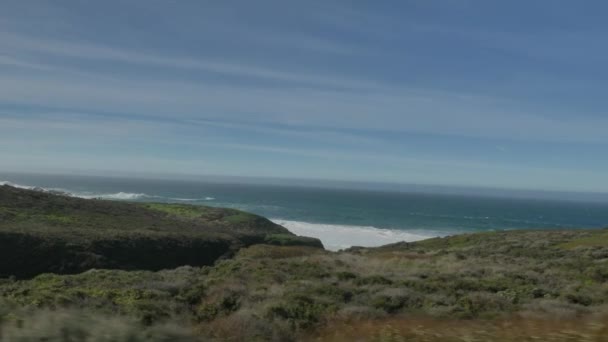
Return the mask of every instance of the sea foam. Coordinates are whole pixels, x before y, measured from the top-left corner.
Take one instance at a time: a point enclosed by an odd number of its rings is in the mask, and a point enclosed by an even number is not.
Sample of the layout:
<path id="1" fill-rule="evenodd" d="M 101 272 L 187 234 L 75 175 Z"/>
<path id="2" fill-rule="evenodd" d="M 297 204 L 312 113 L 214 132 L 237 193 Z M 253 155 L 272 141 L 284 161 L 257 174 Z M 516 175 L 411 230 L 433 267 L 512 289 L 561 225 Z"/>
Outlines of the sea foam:
<path id="1" fill-rule="evenodd" d="M 86 199 L 99 199 L 122 200 L 134 200 L 149 197 L 156 197 L 141 193 L 129 193 L 125 192 L 109 193 L 97 193 L 83 192 L 85 193 L 73 192 L 65 189 L 57 188 L 47 188 L 35 186 L 28 186 L 14 183 L 7 181 L 0 181 L 0 186 L 8 185 L 15 188 L 24 189 L 57 194 Z"/>
<path id="2" fill-rule="evenodd" d="M 149 197 L 154 197 L 143 193 L 135 193 L 117 192 L 119 193 L 97 194 L 89 194 L 67 193 L 72 196 L 87 199 L 91 199 L 96 198 L 114 200 L 134 200 Z"/>
<path id="3" fill-rule="evenodd" d="M 33 186 L 27 186 L 14 183 L 7 181 L 0 181 L 0 186 L 10 186 L 16 188 L 32 190 L 37 188 Z"/>
<path id="4" fill-rule="evenodd" d="M 408 232 L 403 230 L 385 229 L 368 226 L 360 226 L 342 225 L 311 223 L 278 219 L 272 219 L 273 222 L 283 226 L 295 234 L 319 238 L 327 250 L 337 250 L 355 246 L 372 247 L 379 246 L 402 241 L 412 242 L 434 237 L 441 236 L 441 234 L 431 233 Z"/>
<path id="5" fill-rule="evenodd" d="M 198 198 L 166 198 L 161 196 L 151 195 L 144 193 L 116 192 L 117 193 L 99 193 L 84 191 L 86 192 L 77 192 L 60 188 L 47 188 L 36 186 L 30 186 L 18 184 L 8 181 L 0 181 L 0 186 L 6 185 L 17 188 L 37 191 L 57 194 L 86 199 L 96 199 L 119 200 L 130 201 L 148 199 L 156 199 L 172 201 L 187 202 L 191 202 L 212 201 L 216 199 L 210 196 Z"/>
<path id="6" fill-rule="evenodd" d="M 190 202 L 207 201 L 211 201 L 216 199 L 213 197 L 205 197 L 203 198 L 167 198 L 170 200 L 175 201 Z"/>

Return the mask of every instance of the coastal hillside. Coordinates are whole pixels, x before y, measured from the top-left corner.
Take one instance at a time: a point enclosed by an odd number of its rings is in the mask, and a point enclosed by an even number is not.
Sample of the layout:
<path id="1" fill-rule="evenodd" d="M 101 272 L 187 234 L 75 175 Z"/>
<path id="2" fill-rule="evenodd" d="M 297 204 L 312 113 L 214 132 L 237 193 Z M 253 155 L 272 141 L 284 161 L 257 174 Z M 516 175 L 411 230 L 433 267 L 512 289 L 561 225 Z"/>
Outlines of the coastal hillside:
<path id="1" fill-rule="evenodd" d="M 240 249 L 233 258 L 218 260 L 213 266 L 193 267 L 188 266 L 158 271 L 92 270 L 73 275 L 43 274 L 27 280 L 8 278 L 0 280 L 0 340 L 13 341 L 45 340 L 50 341 L 398 341 L 607 341 L 608 332 L 608 230 L 535 231 L 505 231 L 460 235 L 411 243 L 404 242 L 376 248 L 352 248 L 336 253 L 313 247 L 259 244 Z M 99 210 L 116 204 L 94 201 L 76 203 L 100 205 Z M 139 213 L 141 206 L 118 206 Z M 271 233 L 281 228 L 268 226 Z"/>
<path id="2" fill-rule="evenodd" d="M 42 191 L 20 189 L 5 185 L 0 187 L 0 277 L 14 276 L 19 278 L 30 277 L 43 273 L 73 274 L 96 268 L 135 270 L 158 270 L 186 265 L 196 266 L 211 265 L 218 259 L 228 257 L 243 247 L 259 243 L 286 245 L 305 245 L 323 248 L 320 240 L 295 236 L 286 229 L 262 217 L 237 210 L 188 205 L 153 203 L 140 204 L 92 199 L 88 200 Z"/>

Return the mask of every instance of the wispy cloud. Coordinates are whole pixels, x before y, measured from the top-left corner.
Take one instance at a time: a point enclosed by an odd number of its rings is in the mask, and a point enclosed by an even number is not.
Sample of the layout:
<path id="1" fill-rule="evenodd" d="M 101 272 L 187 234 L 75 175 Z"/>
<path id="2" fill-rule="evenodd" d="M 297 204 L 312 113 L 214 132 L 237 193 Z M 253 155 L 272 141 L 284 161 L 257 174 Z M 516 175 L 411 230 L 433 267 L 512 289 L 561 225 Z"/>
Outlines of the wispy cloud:
<path id="1" fill-rule="evenodd" d="M 50 66 L 37 63 L 31 63 L 23 61 L 23 59 L 0 55 L 0 65 L 12 67 L 27 68 L 39 69 L 44 70 L 54 70 L 56 69 Z"/>
<path id="2" fill-rule="evenodd" d="M 379 85 L 371 81 L 352 79 L 338 75 L 318 75 L 308 72 L 283 71 L 277 68 L 267 67 L 256 65 L 250 65 L 246 62 L 231 62 L 208 59 L 200 57 L 196 58 L 158 55 L 153 52 L 141 52 L 87 43 L 78 43 L 45 39 L 40 39 L 14 34 L 0 33 L 3 53 L 12 53 L 15 57 L 4 56 L 0 63 L 4 61 L 20 66 L 28 66 L 36 68 L 52 69 L 52 66 L 31 62 L 20 62 L 21 60 L 34 59 L 42 59 L 46 56 L 51 56 L 67 58 L 76 58 L 117 63 L 124 63 L 134 66 L 155 66 L 167 68 L 192 70 L 210 73 L 215 73 L 247 78 L 257 78 L 295 83 L 347 88 L 372 88 Z"/>
<path id="3" fill-rule="evenodd" d="M 163 80 L 156 81 L 128 79 L 117 77 L 106 78 L 44 75 L 20 76 L 8 75 L 0 79 L 0 101 L 7 103 L 27 103 L 33 105 L 86 111 L 93 107 L 100 111 L 178 117 L 185 119 L 222 119 L 247 122 L 253 120 L 261 124 L 275 123 L 296 126 L 312 126 L 332 128 L 365 129 L 425 133 L 535 141 L 560 141 L 605 143 L 608 139 L 603 127 L 608 127 L 608 119 L 600 117 L 579 117 L 575 120 L 557 116 L 549 117 L 523 112 L 512 103 L 488 99 L 432 92 L 422 94 L 398 89 L 384 93 L 371 92 L 365 93 L 303 88 L 299 89 L 241 85 L 222 85 L 194 82 Z"/>
<path id="4" fill-rule="evenodd" d="M 405 3 L 388 7 L 373 4 L 313 1 L 289 4 L 275 0 L 240 4 L 197 2 L 132 1 L 121 5 L 120 15 L 115 15 L 117 4 L 102 2 L 83 5 L 8 3 L 0 14 L 0 154 L 13 165 L 57 165 L 44 155 L 57 153 L 59 160 L 97 169 L 112 160 L 127 170 L 139 167 L 128 159 L 142 156 L 153 168 L 228 173 L 234 170 L 263 174 L 410 181 L 549 186 L 583 177 L 587 185 L 606 178 L 601 171 L 608 166 L 600 154 L 608 146 L 606 102 L 602 92 L 607 79 L 600 63 L 607 50 L 594 45 L 607 29 L 539 21 L 546 13 L 533 8 L 521 15 L 517 26 L 493 14 L 519 10 L 513 5 Z M 553 7 L 551 14 L 565 15 L 567 11 Z M 92 151 L 101 161 L 86 155 Z"/>

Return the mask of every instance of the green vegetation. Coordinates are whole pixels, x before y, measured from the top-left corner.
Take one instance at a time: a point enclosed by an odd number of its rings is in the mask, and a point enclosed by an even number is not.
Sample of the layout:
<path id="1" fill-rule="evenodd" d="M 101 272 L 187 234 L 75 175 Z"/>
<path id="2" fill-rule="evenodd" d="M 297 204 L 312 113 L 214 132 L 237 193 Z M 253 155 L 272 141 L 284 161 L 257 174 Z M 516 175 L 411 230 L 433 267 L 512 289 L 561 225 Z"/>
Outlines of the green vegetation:
<path id="1" fill-rule="evenodd" d="M 145 208 L 169 214 L 171 217 L 184 219 L 188 221 L 194 220 L 199 222 L 203 222 L 217 226 L 224 226 L 234 230 L 254 232 L 258 232 L 262 229 L 264 233 L 282 233 L 287 235 L 294 236 L 283 228 L 262 217 L 249 213 L 233 209 L 199 206 L 176 204 L 154 203 L 139 204 Z"/>
<path id="2" fill-rule="evenodd" d="M 269 234 L 265 236 L 264 243 L 270 245 L 291 246 L 305 246 L 318 247 L 323 247 L 319 240 L 315 238 L 306 237 L 300 236 L 296 236 L 292 234 L 286 234 Z"/>
<path id="3" fill-rule="evenodd" d="M 259 242 L 246 247 L 241 244 L 232 257 L 218 259 L 212 264 L 160 270 L 125 270 L 93 269 L 77 274 L 39 274 L 30 279 L 0 278 L 0 340 L 21 341 L 289 341 L 297 340 L 326 341 L 362 340 L 370 341 L 605 341 L 608 334 L 608 247 L 605 243 L 607 230 L 531 231 L 512 231 L 462 235 L 410 243 L 399 243 L 376 248 L 354 248 L 339 252 L 329 252 L 317 247 L 315 241 L 286 234 L 280 227 L 267 226 Z M 94 204 L 89 212 L 93 216 L 110 206 L 174 222 L 173 227 L 195 232 L 207 226 L 193 224 L 197 219 L 209 225 L 211 231 L 238 239 L 254 231 L 252 222 L 263 219 L 239 212 L 213 208 L 155 204 L 116 204 L 103 201 L 84 201 L 79 206 Z M 87 218 L 82 211 L 59 210 L 47 212 L 41 208 L 21 208 L 14 206 L 0 206 L 0 214 L 11 222 L 50 222 L 31 235 L 49 245 L 55 231 L 68 231 Z M 30 235 L 2 221 L 0 236 L 13 234 L 17 240 Z M 132 227 L 120 233 L 106 227 L 103 235 L 128 238 L 141 229 Z M 144 248 L 129 240 L 129 248 L 123 252 L 133 259 Z M 170 250 L 163 251 L 159 257 L 170 258 L 184 246 L 180 241 Z M 82 236 L 65 244 L 99 239 L 92 231 L 93 238 L 76 229 Z M 158 225 L 158 242 L 169 239 L 162 225 Z M 147 243 L 155 244 L 154 232 L 150 229 L 146 234 Z M 105 223 L 122 221 L 107 217 Z M 0 242 L 3 251 L 11 246 Z M 144 219 L 135 215 L 131 222 Z"/>
<path id="4" fill-rule="evenodd" d="M 474 340 L 489 340 L 494 335 L 510 341 L 533 340 L 581 340 L 598 341 L 608 330 L 605 320 L 608 314 L 608 249 L 604 247 L 563 248 L 565 243 L 603 235 L 606 231 L 576 231 L 518 231 L 477 234 L 390 245 L 378 248 L 360 248 L 334 253 L 307 246 L 282 246 L 256 245 L 243 249 L 232 259 L 221 260 L 211 267 L 185 267 L 155 272 L 143 271 L 93 270 L 75 275 L 44 274 L 29 280 L 5 280 L 0 283 L 0 297 L 15 308 L 38 308 L 63 315 L 83 311 L 86 318 L 93 311 L 105 325 L 109 317 L 123 316 L 127 320 L 136 320 L 144 332 L 157 326 L 172 331 L 178 324 L 191 340 L 269 340 L 286 341 L 299 339 L 347 341 L 355 337 L 381 341 L 458 341 L 470 336 Z M 35 319 L 17 309 L 8 311 L 12 318 L 5 323 L 15 332 L 14 322 Z"/>
<path id="5" fill-rule="evenodd" d="M 229 257 L 242 247 L 258 243 L 273 243 L 274 239 L 267 237 L 281 234 L 295 244 L 322 246 L 318 239 L 299 238 L 280 226 L 262 217 L 237 210 L 173 204 L 140 204 L 99 200 L 85 200 L 52 194 L 0 186 L 0 277 L 16 276 L 22 278 L 31 277 L 44 272 L 65 273 L 76 273 L 95 268 L 138 270 L 158 270 L 186 265 L 198 266 L 211 265 L 218 259 Z"/>
<path id="6" fill-rule="evenodd" d="M 594 234 L 587 236 L 571 240 L 561 245 L 561 247 L 569 249 L 580 247 L 608 247 L 608 232 L 601 234 Z"/>

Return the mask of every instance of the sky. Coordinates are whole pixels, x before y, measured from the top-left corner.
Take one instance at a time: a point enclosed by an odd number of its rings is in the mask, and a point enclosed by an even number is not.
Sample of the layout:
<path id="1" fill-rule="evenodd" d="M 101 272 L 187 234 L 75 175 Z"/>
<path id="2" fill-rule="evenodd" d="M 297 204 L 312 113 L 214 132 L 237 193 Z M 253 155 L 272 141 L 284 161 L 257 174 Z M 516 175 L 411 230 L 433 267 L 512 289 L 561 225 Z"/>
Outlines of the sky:
<path id="1" fill-rule="evenodd" d="M 157 1 L 38 1 L 2 0 L 0 22 L 0 171 L 247 176 L 597 192 L 608 192 L 608 84 L 607 3 L 603 1 L 480 1 L 457 0 L 435 1 Z"/>

